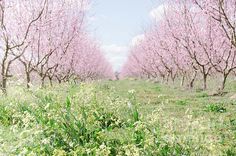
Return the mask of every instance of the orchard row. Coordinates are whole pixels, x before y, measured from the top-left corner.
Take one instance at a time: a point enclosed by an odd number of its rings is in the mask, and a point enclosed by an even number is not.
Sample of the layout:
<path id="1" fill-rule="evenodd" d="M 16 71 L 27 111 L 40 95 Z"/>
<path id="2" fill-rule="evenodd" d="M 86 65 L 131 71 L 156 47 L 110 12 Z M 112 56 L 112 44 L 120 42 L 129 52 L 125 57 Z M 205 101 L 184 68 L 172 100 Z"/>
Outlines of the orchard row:
<path id="1" fill-rule="evenodd" d="M 112 68 L 103 55 L 99 45 L 91 36 L 87 30 L 87 14 L 90 3 L 86 0 L 58 0 L 54 1 L 48 0 L 0 0 L 0 50 L 1 88 L 4 94 L 7 92 L 7 86 L 8 82 L 11 77 L 23 78 L 26 80 L 28 89 L 35 80 L 40 81 L 42 86 L 44 86 L 46 80 L 62 82 L 67 81 L 71 79 L 83 81 L 90 79 L 91 80 L 110 77 L 112 76 Z"/>
<path id="2" fill-rule="evenodd" d="M 207 79 L 210 77 L 221 76 L 222 82 L 219 89 L 223 91 L 227 79 L 231 74 L 235 72 L 236 66 L 236 24 L 235 20 L 236 14 L 236 4 L 235 0 L 190 0 L 174 1 L 172 0 L 164 5 L 164 17 L 155 21 L 150 28 L 145 33 L 145 37 L 132 47 L 130 51 L 130 55 L 128 60 L 124 66 L 121 74 L 126 77 L 134 77 L 154 79 L 161 78 L 166 81 L 170 80 L 175 81 L 177 77 L 182 79 L 182 85 L 186 84 L 190 87 L 193 87 L 196 79 L 202 80 L 204 89 L 207 89 Z"/>

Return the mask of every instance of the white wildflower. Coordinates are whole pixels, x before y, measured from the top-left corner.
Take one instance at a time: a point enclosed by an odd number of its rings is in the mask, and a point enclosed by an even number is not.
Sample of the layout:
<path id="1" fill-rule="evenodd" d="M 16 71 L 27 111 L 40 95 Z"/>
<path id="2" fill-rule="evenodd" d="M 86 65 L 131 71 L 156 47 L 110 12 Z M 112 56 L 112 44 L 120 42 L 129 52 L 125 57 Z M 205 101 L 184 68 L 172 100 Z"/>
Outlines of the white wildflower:
<path id="1" fill-rule="evenodd" d="M 134 94 L 136 91 L 133 89 L 132 89 L 127 92 L 130 94 Z"/>
<path id="2" fill-rule="evenodd" d="M 126 104 L 128 104 L 128 108 L 131 109 L 132 107 L 132 103 L 130 101 Z"/>
<path id="3" fill-rule="evenodd" d="M 42 140 L 42 144 L 46 144 L 45 145 L 50 143 L 50 142 L 49 138 L 45 138 Z"/>

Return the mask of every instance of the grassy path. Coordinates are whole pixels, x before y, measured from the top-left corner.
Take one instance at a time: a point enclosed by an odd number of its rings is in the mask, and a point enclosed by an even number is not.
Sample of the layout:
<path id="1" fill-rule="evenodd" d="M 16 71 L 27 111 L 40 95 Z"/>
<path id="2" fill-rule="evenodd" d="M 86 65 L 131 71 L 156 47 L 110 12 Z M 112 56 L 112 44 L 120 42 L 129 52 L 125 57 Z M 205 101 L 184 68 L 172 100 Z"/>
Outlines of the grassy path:
<path id="1" fill-rule="evenodd" d="M 159 155 L 163 156 L 176 155 L 236 155 L 236 102 L 232 97 L 234 94 L 235 82 L 228 86 L 229 93 L 222 97 L 215 97 L 209 96 L 209 92 L 183 89 L 177 86 L 171 86 L 158 84 L 144 81 L 123 80 L 121 81 L 106 81 L 76 85 L 71 85 L 65 84 L 43 89 L 35 88 L 30 90 L 26 90 L 19 86 L 12 88 L 9 97 L 1 97 L 0 102 L 0 155 L 93 155 Z"/>
<path id="2" fill-rule="evenodd" d="M 166 138 L 171 142 L 177 142 L 181 144 L 192 144 L 192 150 L 200 151 L 201 146 L 205 148 L 210 153 L 213 155 L 219 155 L 219 151 L 225 151 L 229 150 L 229 154 L 235 152 L 236 146 L 236 101 L 232 97 L 235 93 L 234 89 L 235 83 L 233 83 L 227 88 L 230 92 L 226 95 L 222 97 L 221 96 L 217 97 L 209 96 L 209 92 L 181 89 L 180 87 L 157 84 L 144 81 L 133 81 L 123 80 L 125 81 L 107 82 L 102 86 L 106 86 L 114 87 L 118 94 L 123 97 L 127 97 L 128 90 L 134 89 L 136 92 L 138 109 L 142 117 L 143 121 L 151 123 L 152 125 L 159 126 L 161 135 Z"/>

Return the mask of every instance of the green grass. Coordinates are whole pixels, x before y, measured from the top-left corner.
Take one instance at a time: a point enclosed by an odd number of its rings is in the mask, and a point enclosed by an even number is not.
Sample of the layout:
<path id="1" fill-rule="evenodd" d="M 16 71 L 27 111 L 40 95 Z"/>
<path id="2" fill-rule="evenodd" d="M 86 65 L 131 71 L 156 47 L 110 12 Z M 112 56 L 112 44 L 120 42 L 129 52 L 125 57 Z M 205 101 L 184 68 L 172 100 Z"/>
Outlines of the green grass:
<path id="1" fill-rule="evenodd" d="M 211 96 L 212 89 L 203 92 L 199 90 L 191 90 L 174 85 L 166 85 L 139 80 L 122 80 L 120 81 L 104 81 L 77 85 L 67 84 L 59 85 L 42 89 L 35 87 L 29 90 L 27 90 L 20 86 L 11 87 L 9 93 L 9 97 L 1 97 L 0 102 L 0 155 L 112 155 L 160 155 L 164 156 L 173 155 L 236 155 L 236 99 L 232 98 L 236 93 L 236 82 L 230 81 L 226 88 L 229 93 L 223 96 Z"/>

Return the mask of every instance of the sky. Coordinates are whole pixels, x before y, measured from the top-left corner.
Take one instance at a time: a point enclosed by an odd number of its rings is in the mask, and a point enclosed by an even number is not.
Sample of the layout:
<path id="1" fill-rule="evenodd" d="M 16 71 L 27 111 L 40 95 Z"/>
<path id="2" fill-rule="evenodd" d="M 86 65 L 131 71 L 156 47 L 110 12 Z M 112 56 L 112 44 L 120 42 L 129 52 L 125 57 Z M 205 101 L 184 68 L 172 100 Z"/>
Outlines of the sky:
<path id="1" fill-rule="evenodd" d="M 163 0 L 97 0 L 92 4 L 92 8 L 90 12 L 89 21 L 90 28 L 95 34 L 96 39 L 98 40 L 106 57 L 113 67 L 114 71 L 119 71 L 127 58 L 130 45 L 134 44 L 137 39 L 142 38 L 145 28 L 149 26 L 153 18 L 160 18 L 163 6 Z"/>

